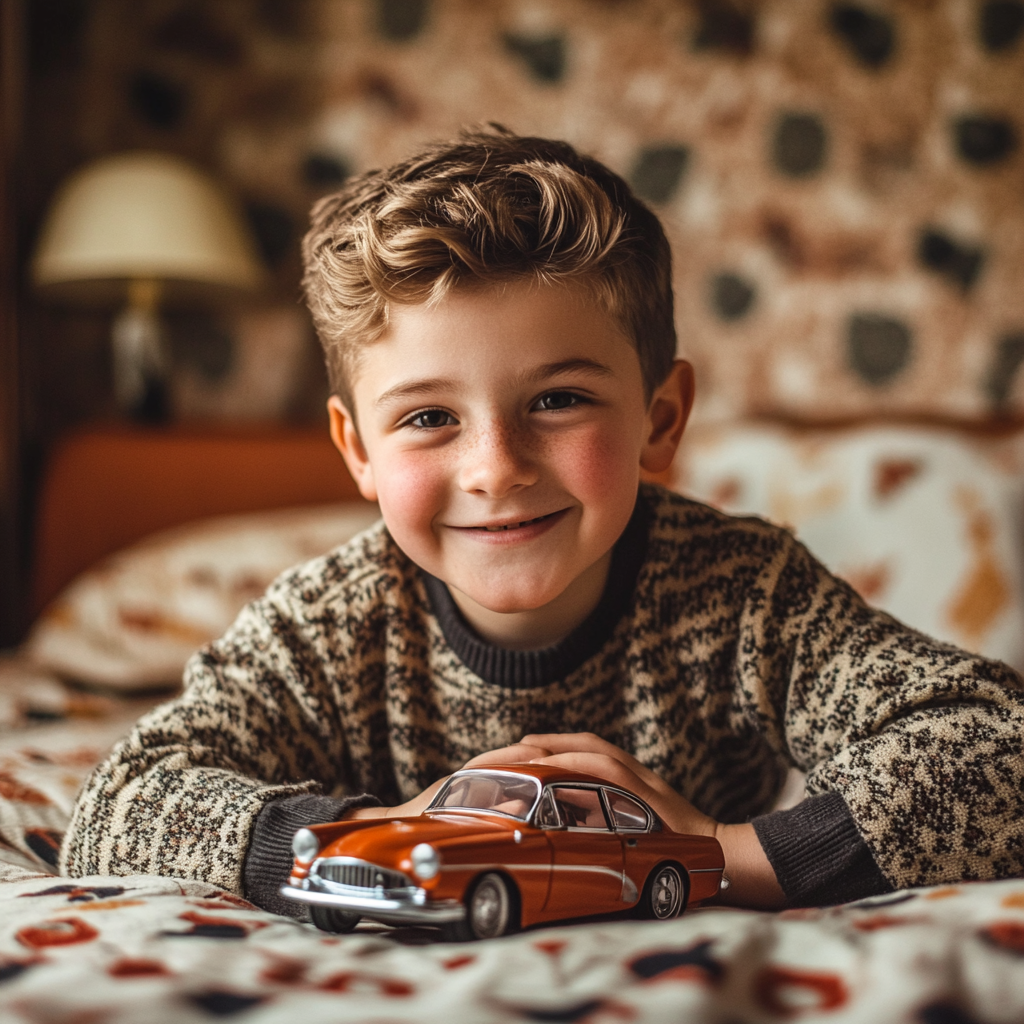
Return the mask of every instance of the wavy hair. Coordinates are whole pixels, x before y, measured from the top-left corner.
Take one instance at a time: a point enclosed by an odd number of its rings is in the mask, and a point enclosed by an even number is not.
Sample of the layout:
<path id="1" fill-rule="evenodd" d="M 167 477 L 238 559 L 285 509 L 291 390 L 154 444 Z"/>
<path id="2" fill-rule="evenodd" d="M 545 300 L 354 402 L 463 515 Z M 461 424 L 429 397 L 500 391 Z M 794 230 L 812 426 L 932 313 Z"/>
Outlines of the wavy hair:
<path id="1" fill-rule="evenodd" d="M 436 304 L 454 288 L 523 281 L 549 285 L 572 284 L 585 287 L 621 327 L 638 351 L 647 398 L 667 376 L 676 352 L 670 248 L 658 218 L 633 194 L 624 180 L 596 160 L 580 155 L 567 143 L 517 135 L 495 124 L 486 129 L 465 131 L 455 140 L 437 143 L 399 164 L 352 178 L 338 191 L 313 206 L 311 226 L 303 241 L 304 290 L 325 354 L 331 388 L 354 413 L 351 390 L 361 348 L 386 332 L 391 304 Z"/>

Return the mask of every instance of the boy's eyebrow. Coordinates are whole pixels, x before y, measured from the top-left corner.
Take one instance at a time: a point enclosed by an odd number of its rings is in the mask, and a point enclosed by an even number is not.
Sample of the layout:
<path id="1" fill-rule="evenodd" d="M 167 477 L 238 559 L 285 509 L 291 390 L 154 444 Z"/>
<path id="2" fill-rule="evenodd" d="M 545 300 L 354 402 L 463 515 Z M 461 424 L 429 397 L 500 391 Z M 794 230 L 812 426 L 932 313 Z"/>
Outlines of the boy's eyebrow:
<path id="1" fill-rule="evenodd" d="M 601 362 L 587 358 L 575 358 L 541 365 L 530 372 L 523 374 L 522 379 L 525 383 L 536 383 L 567 372 L 572 372 L 601 377 L 613 376 L 613 370 Z M 435 393 L 439 391 L 453 391 L 459 388 L 458 382 L 450 378 L 426 378 L 402 382 L 388 389 L 375 399 L 374 406 L 381 407 L 391 402 L 412 396 Z"/>
<path id="2" fill-rule="evenodd" d="M 581 357 L 545 364 L 525 375 L 525 379 L 531 382 L 538 382 L 562 373 L 571 372 L 582 373 L 586 375 L 604 377 L 613 375 L 612 368 L 596 360 Z"/>
<path id="3" fill-rule="evenodd" d="M 388 389 L 375 399 L 374 405 L 380 407 L 398 399 L 445 390 L 452 390 L 457 388 L 457 382 L 449 378 L 427 378 L 408 381 L 398 384 Z"/>

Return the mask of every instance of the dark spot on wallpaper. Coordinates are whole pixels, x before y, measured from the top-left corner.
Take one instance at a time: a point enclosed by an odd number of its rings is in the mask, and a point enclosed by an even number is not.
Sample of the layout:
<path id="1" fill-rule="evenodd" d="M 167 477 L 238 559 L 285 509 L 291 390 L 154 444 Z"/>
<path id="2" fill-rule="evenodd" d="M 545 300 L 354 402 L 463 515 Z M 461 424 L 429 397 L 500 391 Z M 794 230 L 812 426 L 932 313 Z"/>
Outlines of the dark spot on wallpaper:
<path id="1" fill-rule="evenodd" d="M 959 118 L 953 122 L 953 128 L 956 150 L 965 161 L 978 166 L 987 166 L 1000 162 L 1011 154 L 1016 148 L 1018 140 L 1015 128 L 1008 119 L 993 116 L 972 115 Z"/>
<path id="2" fill-rule="evenodd" d="M 790 177 L 806 177 L 821 171 L 826 159 L 828 142 L 827 130 L 818 115 L 807 113 L 787 113 L 780 116 L 777 122 L 772 143 L 772 159 L 778 170 Z"/>
<path id="3" fill-rule="evenodd" d="M 966 291 L 972 287 L 977 279 L 984 263 L 984 252 L 981 248 L 965 242 L 958 242 L 940 229 L 928 227 L 921 232 L 918 248 L 918 258 L 925 267 L 942 275 Z"/>
<path id="4" fill-rule="evenodd" d="M 512 33 L 505 33 L 502 38 L 506 50 L 523 61 L 533 78 L 539 82 L 553 84 L 562 80 L 566 70 L 566 43 L 563 35 L 528 36 Z"/>
<path id="5" fill-rule="evenodd" d="M 909 364 L 912 352 L 912 337 L 909 329 L 901 320 L 875 313 L 857 313 L 849 319 L 847 335 L 847 349 L 850 366 L 864 382 L 874 386 L 887 385 Z"/>
<path id="6" fill-rule="evenodd" d="M 1010 334 L 999 339 L 996 345 L 992 364 L 986 382 L 986 390 L 992 410 L 1002 412 L 1008 404 L 1016 378 L 1024 361 L 1024 331 Z"/>
<path id="7" fill-rule="evenodd" d="M 384 38 L 394 41 L 407 41 L 413 39 L 423 31 L 429 18 L 430 10 L 429 0 L 377 0 L 377 29 Z"/>
<path id="8" fill-rule="evenodd" d="M 245 204 L 246 215 L 255 237 L 261 255 L 268 266 L 272 268 L 278 266 L 288 251 L 295 233 L 295 225 L 292 215 L 283 207 L 272 203 L 256 201 L 251 201 Z"/>
<path id="9" fill-rule="evenodd" d="M 639 197 L 652 203 L 661 204 L 671 199 L 677 191 L 689 162 L 689 151 L 687 147 L 677 144 L 664 144 L 646 147 L 639 153 L 630 175 L 630 184 Z"/>
<path id="10" fill-rule="evenodd" d="M 699 0 L 697 7 L 699 20 L 692 42 L 694 50 L 714 50 L 741 56 L 748 56 L 754 50 L 755 20 L 753 14 L 744 6 L 725 0 Z"/>
<path id="11" fill-rule="evenodd" d="M 752 308 L 756 295 L 756 288 L 744 278 L 734 273 L 719 273 L 713 278 L 711 286 L 712 304 L 720 319 L 727 322 L 735 321 L 744 317 Z"/>
<path id="12" fill-rule="evenodd" d="M 884 66 L 892 56 L 895 44 L 895 31 L 891 19 L 876 11 L 855 4 L 841 3 L 831 9 L 830 26 L 855 59 L 864 67 L 875 70 Z"/>
<path id="13" fill-rule="evenodd" d="M 349 176 L 351 172 L 347 164 L 337 155 L 323 153 L 309 153 L 302 162 L 302 177 L 306 184 L 318 188 L 339 185 Z"/>
<path id="14" fill-rule="evenodd" d="M 991 52 L 997 52 L 1011 48 L 1021 37 L 1024 32 L 1024 4 L 1017 0 L 990 0 L 981 6 L 979 22 L 979 37 L 983 46 Z"/>

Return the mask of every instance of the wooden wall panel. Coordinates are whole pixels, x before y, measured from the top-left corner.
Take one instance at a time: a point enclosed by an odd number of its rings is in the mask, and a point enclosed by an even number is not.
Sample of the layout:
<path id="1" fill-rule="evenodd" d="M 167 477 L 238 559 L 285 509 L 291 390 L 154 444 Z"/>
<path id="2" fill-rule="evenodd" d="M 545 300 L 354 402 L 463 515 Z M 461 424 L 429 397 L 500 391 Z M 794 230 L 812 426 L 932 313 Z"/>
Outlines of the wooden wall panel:
<path id="1" fill-rule="evenodd" d="M 18 166 L 22 94 L 22 17 L 21 0 L 0 0 L 0 647 L 8 646 L 16 640 L 23 625 L 24 613 L 24 560 L 20 534 L 21 507 L 19 413 L 19 371 L 17 317 L 18 278 L 17 273 L 14 184 Z"/>

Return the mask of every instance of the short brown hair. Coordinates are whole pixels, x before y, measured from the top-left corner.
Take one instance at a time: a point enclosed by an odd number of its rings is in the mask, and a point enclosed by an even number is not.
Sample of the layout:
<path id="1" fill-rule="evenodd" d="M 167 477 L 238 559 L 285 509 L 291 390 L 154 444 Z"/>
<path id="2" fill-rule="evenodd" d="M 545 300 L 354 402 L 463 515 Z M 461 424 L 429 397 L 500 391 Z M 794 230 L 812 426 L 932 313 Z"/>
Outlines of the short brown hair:
<path id="1" fill-rule="evenodd" d="M 341 190 L 320 200 L 312 210 L 312 224 L 303 241 L 305 294 L 325 353 L 331 388 L 354 414 L 351 387 L 360 348 L 386 331 L 389 305 L 438 301 L 454 287 L 523 280 L 583 284 L 618 322 L 637 348 L 647 398 L 667 376 L 676 353 L 670 248 L 658 218 L 632 193 L 625 181 L 594 159 L 579 155 L 568 143 L 516 135 L 493 124 L 485 130 L 465 131 L 456 140 L 439 143 L 388 169 L 372 171 L 350 179 Z"/>

